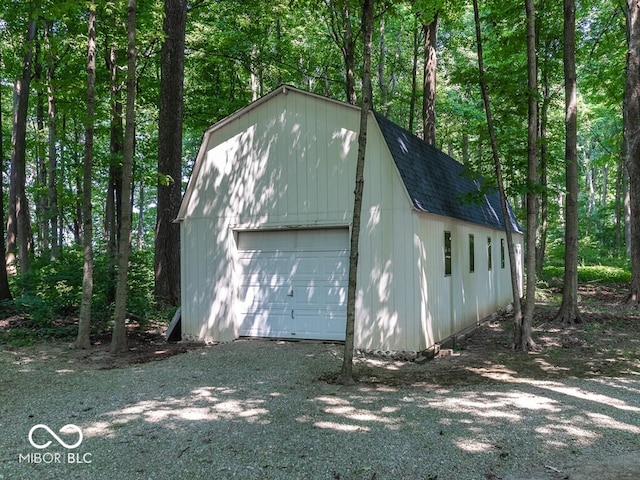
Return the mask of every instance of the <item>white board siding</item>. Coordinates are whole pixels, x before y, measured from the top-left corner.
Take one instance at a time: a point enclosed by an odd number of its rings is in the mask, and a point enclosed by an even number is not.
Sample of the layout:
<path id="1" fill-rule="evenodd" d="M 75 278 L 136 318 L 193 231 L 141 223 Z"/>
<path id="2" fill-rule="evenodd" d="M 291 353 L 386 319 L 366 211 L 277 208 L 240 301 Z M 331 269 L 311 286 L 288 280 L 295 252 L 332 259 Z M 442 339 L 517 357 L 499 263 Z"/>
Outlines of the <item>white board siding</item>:
<path id="1" fill-rule="evenodd" d="M 345 334 L 349 235 L 348 229 L 326 229 L 318 230 L 252 231 L 238 233 L 238 299 L 239 335 L 284 338 L 300 338 L 326 340 L 344 340 Z"/>
<path id="2" fill-rule="evenodd" d="M 181 250 L 183 274 L 182 304 L 189 306 L 183 310 L 183 334 L 185 338 L 213 341 L 227 341 L 237 337 L 239 332 L 239 315 L 234 305 L 238 297 L 238 286 L 233 273 L 238 255 L 232 232 L 244 229 L 349 225 L 351 220 L 359 114 L 357 110 L 337 103 L 312 101 L 305 96 L 294 92 L 278 97 L 210 131 L 199 154 L 181 210 L 181 216 L 184 246 Z M 220 295 L 218 287 L 226 292 Z"/>
<path id="3" fill-rule="evenodd" d="M 500 268 L 500 239 L 505 237 L 504 232 L 480 226 L 416 212 L 419 224 L 416 242 L 422 246 L 419 250 L 421 278 L 421 290 L 422 314 L 427 313 L 427 318 L 422 317 L 422 323 L 425 327 L 424 333 L 428 346 L 441 341 L 460 331 L 475 325 L 481 320 L 512 301 L 508 257 L 504 268 Z M 452 243 L 452 275 L 444 276 L 444 231 L 451 231 Z M 469 270 L 469 234 L 473 234 L 475 239 L 475 270 L 472 274 Z M 489 271 L 486 244 L 488 236 L 492 239 L 493 268 Z M 520 244 L 523 236 L 517 234 L 513 237 Z"/>
<path id="4" fill-rule="evenodd" d="M 347 105 L 290 90 L 231 117 L 209 131 L 202 146 L 180 211 L 181 231 L 183 338 L 210 341 L 230 341 L 242 334 L 247 308 L 241 272 L 246 252 L 237 242 L 245 230 L 257 230 L 348 227 L 351 223 L 359 118 L 359 110 Z M 414 211 L 390 153 L 372 115 L 369 125 L 361 231 L 355 335 L 356 349 L 422 350 L 446 338 L 511 300 L 508 267 L 500 269 L 500 232 L 476 225 Z M 452 276 L 444 277 L 443 235 L 445 230 L 452 232 L 454 261 Z M 474 233 L 476 240 L 476 272 L 470 275 L 468 271 L 468 233 Z M 492 235 L 494 265 L 490 275 L 482 260 L 488 235 Z M 311 336 L 315 327 L 305 327 Z"/>
<path id="5" fill-rule="evenodd" d="M 412 259 L 412 214 L 408 197 L 387 147 L 373 117 L 371 117 L 369 125 L 361 226 L 355 335 L 355 343 L 358 349 L 402 350 L 417 349 L 419 329 L 419 319 L 416 307 L 417 291 L 415 269 Z"/>

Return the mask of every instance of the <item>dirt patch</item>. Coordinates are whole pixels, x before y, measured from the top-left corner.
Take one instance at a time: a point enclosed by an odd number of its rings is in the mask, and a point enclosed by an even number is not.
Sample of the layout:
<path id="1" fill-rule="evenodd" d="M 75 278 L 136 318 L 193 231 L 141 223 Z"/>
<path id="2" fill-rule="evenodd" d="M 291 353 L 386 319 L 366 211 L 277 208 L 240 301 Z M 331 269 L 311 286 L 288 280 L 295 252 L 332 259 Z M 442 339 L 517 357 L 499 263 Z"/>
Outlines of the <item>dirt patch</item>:
<path id="1" fill-rule="evenodd" d="M 127 337 L 128 351 L 117 356 L 110 353 L 111 333 L 91 334 L 91 347 L 87 349 L 75 349 L 71 338 L 61 339 L 52 338 L 35 342 L 31 341 L 26 345 L 16 345 L 9 342 L 0 345 L 0 349 L 10 352 L 23 361 L 40 359 L 50 361 L 60 360 L 67 364 L 83 364 L 85 368 L 105 369 L 120 368 L 132 365 L 162 360 L 188 351 L 205 347 L 204 343 L 166 342 L 164 334 L 167 325 L 157 324 L 150 324 L 143 327 L 137 323 L 128 323 L 127 328 Z M 39 335 L 42 331 L 35 330 L 29 320 L 19 315 L 0 320 L 0 338 L 17 339 L 10 334 L 19 330 L 21 335 L 20 339 L 29 339 L 29 332 L 33 331 L 33 335 Z M 58 320 L 50 331 L 63 331 L 67 327 L 77 326 L 77 319 L 70 318 Z"/>
<path id="2" fill-rule="evenodd" d="M 496 383 L 523 378 L 542 380 L 555 380 L 566 378 L 616 377 L 630 375 L 640 375 L 640 311 L 623 303 L 624 290 L 601 286 L 582 286 L 580 290 L 580 307 L 583 323 L 566 326 L 553 320 L 559 306 L 555 301 L 541 301 L 537 306 L 534 322 L 533 336 L 538 348 L 534 351 L 522 353 L 513 351 L 513 317 L 509 315 L 499 316 L 481 325 L 469 335 L 455 343 L 451 348 L 442 350 L 439 357 L 424 364 L 368 355 L 357 356 L 354 373 L 359 382 L 387 385 L 434 385 L 445 386 Z"/>
<path id="3" fill-rule="evenodd" d="M 368 355 L 358 355 L 355 359 L 354 374 L 360 383 L 387 386 L 413 385 L 460 386 L 502 382 L 522 378 L 542 380 L 556 380 L 564 378 L 616 377 L 628 375 L 640 375 L 640 311 L 623 304 L 625 290 L 605 286 L 589 285 L 580 287 L 580 307 L 583 323 L 572 325 L 560 324 L 552 320 L 558 308 L 557 300 L 557 292 L 547 292 L 547 300 L 539 302 L 534 322 L 533 337 L 539 348 L 534 352 L 522 353 L 513 351 L 513 319 L 510 315 L 499 316 L 485 323 L 448 349 L 444 349 L 436 359 L 420 364 L 411 361 Z M 202 343 L 167 343 L 164 337 L 165 325 L 154 324 L 144 327 L 132 322 L 128 327 L 128 352 L 116 356 L 109 354 L 110 334 L 97 334 L 91 336 L 92 348 L 84 350 L 72 348 L 72 340 L 53 340 L 28 346 L 15 346 L 5 343 L 0 348 L 18 355 L 51 359 L 59 358 L 67 363 L 83 363 L 87 368 L 108 369 L 161 360 L 195 349 L 204 348 Z M 0 337 L 13 329 L 30 329 L 29 321 L 23 317 L 15 316 L 0 321 Z M 337 372 L 326 372 L 320 379 L 332 382 L 337 376 Z M 75 319 L 60 320 L 58 327 L 66 325 L 72 326 Z"/>

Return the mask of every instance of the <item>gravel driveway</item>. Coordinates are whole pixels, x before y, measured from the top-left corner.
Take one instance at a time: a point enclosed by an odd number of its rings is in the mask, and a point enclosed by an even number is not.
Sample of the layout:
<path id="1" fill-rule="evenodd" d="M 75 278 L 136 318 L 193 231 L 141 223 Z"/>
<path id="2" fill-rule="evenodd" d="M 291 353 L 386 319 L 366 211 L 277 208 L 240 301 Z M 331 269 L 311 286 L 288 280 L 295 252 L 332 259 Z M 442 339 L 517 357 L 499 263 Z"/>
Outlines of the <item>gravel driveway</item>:
<path id="1" fill-rule="evenodd" d="M 163 361 L 117 369 L 100 370 L 59 358 L 47 361 L 0 350 L 0 480 L 9 479 L 367 479 L 469 480 L 474 479 L 640 479 L 640 379 L 636 377 L 547 382 L 522 379 L 515 381 L 488 380 L 486 384 L 463 387 L 428 385 L 400 387 L 370 383 L 345 388 L 318 380 L 340 369 L 341 345 L 255 341 L 238 341 L 178 355 Z M 77 448 L 66 449 L 80 439 L 77 431 L 59 430 L 68 423 L 81 428 L 82 442 Z"/>

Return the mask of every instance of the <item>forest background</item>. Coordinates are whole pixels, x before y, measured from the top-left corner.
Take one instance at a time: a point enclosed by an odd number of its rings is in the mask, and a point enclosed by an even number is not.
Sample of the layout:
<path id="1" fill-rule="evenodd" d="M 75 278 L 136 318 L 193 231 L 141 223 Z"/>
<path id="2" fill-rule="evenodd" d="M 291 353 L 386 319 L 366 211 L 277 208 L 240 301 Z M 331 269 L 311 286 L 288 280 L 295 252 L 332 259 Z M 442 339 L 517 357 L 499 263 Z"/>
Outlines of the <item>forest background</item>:
<path id="1" fill-rule="evenodd" d="M 362 46 L 359 2 L 347 0 L 274 0 L 263 2 L 206 0 L 88 1 L 34 0 L 0 5 L 0 106 L 2 130 L 0 208 L 8 276 L 0 279 L 1 316 L 24 315 L 36 327 L 8 332 L 10 341 L 27 342 L 43 337 L 76 336 L 78 324 L 59 320 L 82 316 L 83 290 L 92 279 L 89 315 L 92 332 L 111 329 L 117 309 L 118 255 L 123 220 L 131 212 L 131 251 L 125 282 L 128 292 L 124 308 L 129 317 L 146 321 L 170 318 L 179 301 L 178 227 L 171 223 L 206 128 L 283 83 L 356 104 L 361 93 Z M 480 92 L 474 18 L 471 2 L 460 0 L 377 1 L 373 28 L 372 79 L 374 109 L 434 144 L 488 179 L 495 178 L 486 118 Z M 565 86 L 563 72 L 563 4 L 542 0 L 535 2 L 538 93 L 538 179 L 533 185 L 527 178 L 528 99 L 525 2 L 486 0 L 479 5 L 485 72 L 508 195 L 524 226 L 527 193 L 534 192 L 539 200 L 536 255 L 539 281 L 561 283 L 565 250 Z M 631 215 L 623 117 L 627 49 L 626 3 L 616 0 L 594 1 L 576 1 L 576 58 L 578 93 L 578 253 L 580 281 L 630 282 Z M 176 48 L 184 54 L 184 65 L 173 71 L 167 69 L 176 58 Z M 127 124 L 131 127 L 132 150 L 127 152 Z M 435 90 L 428 77 L 435 67 Z M 89 252 L 94 267 L 86 271 Z"/>

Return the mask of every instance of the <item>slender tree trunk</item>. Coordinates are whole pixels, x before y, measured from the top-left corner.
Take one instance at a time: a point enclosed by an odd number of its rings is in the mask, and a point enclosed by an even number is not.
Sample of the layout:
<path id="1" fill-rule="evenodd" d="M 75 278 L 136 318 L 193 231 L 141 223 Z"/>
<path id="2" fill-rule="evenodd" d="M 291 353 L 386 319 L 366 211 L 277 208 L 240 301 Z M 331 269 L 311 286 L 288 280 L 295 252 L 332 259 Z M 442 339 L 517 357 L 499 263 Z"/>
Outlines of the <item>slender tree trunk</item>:
<path id="1" fill-rule="evenodd" d="M 164 26 L 165 40 L 162 47 L 162 57 L 160 94 L 161 102 L 159 116 L 158 170 L 160 177 L 157 187 L 157 195 L 158 201 L 155 236 L 155 299 L 161 305 L 177 305 L 180 301 L 180 232 L 179 225 L 173 222 L 177 216 L 181 200 L 183 104 L 184 60 L 185 31 L 187 11 L 187 0 L 165 0 L 165 13 Z"/>
<path id="2" fill-rule="evenodd" d="M 635 304 L 640 303 L 640 3 L 636 0 L 627 0 L 627 36 L 628 46 L 625 99 L 625 138 L 627 146 L 627 168 L 629 179 L 630 232 L 629 241 L 632 274 L 630 288 L 626 301 Z"/>
<path id="3" fill-rule="evenodd" d="M 132 212 L 130 201 L 132 186 L 133 159 L 135 148 L 135 112 L 136 90 L 136 62 L 137 58 L 136 43 L 136 0 L 128 0 L 127 11 L 128 50 L 127 87 L 125 138 L 122 169 L 123 173 L 122 198 L 128 200 L 123 205 L 118 253 L 119 257 L 114 317 L 114 326 L 111 347 L 111 353 L 122 353 L 127 351 L 126 328 L 125 322 L 126 318 L 126 306 L 128 293 L 127 277 L 131 246 Z"/>
<path id="4" fill-rule="evenodd" d="M 409 111 L 409 131 L 414 133 L 415 112 L 416 108 L 417 90 L 417 82 L 418 62 L 420 35 L 421 29 L 418 22 L 417 17 L 414 21 L 413 31 L 412 54 L 412 72 L 411 77 L 412 81 L 411 88 L 411 93 Z"/>
<path id="5" fill-rule="evenodd" d="M 565 215 L 566 219 L 565 228 L 565 256 L 563 298 L 560 309 L 554 320 L 569 324 L 581 322 L 577 303 L 578 271 L 578 166 L 577 143 L 577 90 L 575 56 L 575 0 L 564 0 L 564 66 L 565 88 L 565 123 L 566 137 L 565 142 L 566 184 Z"/>
<path id="6" fill-rule="evenodd" d="M 6 254 L 5 250 L 6 246 L 5 240 L 4 207 L 4 185 L 3 176 L 0 174 L 0 253 L 1 251 L 4 265 L 0 265 L 0 302 L 12 300 L 12 296 L 8 282 L 8 275 L 6 265 Z M 2 90 L 0 87 L 0 172 L 4 172 L 4 147 L 2 127 L 3 126 L 2 117 Z"/>
<path id="7" fill-rule="evenodd" d="M 46 227 L 50 241 L 50 256 L 53 260 L 58 257 L 60 252 L 60 246 L 57 233 L 58 217 L 57 173 L 57 147 L 56 102 L 53 83 L 55 75 L 55 63 L 50 43 L 51 25 L 49 22 L 47 28 L 47 45 L 48 49 L 47 82 L 48 124 L 48 148 L 47 185 L 48 199 L 47 206 Z"/>
<path id="8" fill-rule="evenodd" d="M 349 265 L 346 332 L 343 363 L 338 382 L 347 385 L 354 383 L 353 372 L 353 358 L 356 310 L 357 284 L 357 273 L 359 250 L 360 225 L 364 184 L 364 173 L 368 118 L 372 105 L 371 70 L 371 58 L 374 0 L 364 0 L 362 15 L 362 25 L 364 49 L 363 62 L 363 73 L 362 78 L 363 88 L 358 145 L 354 198 L 354 204 L 350 245 L 350 260 Z"/>
<path id="9" fill-rule="evenodd" d="M 329 5 L 330 33 L 333 40 L 340 48 L 345 64 L 345 87 L 346 101 L 353 105 L 357 105 L 356 86 L 355 59 L 355 40 L 351 23 L 351 17 L 349 0 L 330 0 Z"/>
<path id="10" fill-rule="evenodd" d="M 144 179 L 142 179 L 139 184 L 138 203 L 138 214 L 137 237 L 137 249 L 140 250 L 143 248 L 144 228 L 144 224 L 145 204 L 146 200 L 145 195 L 145 190 Z"/>
<path id="11" fill-rule="evenodd" d="M 519 283 L 513 238 L 502 173 L 502 170 L 493 122 L 487 85 L 485 78 L 479 10 L 477 0 L 473 0 L 474 16 L 478 57 L 479 81 L 484 105 L 494 164 L 504 224 L 510 268 L 511 282 L 514 310 L 514 325 L 521 325 L 523 320 L 520 298 Z"/>
<path id="12" fill-rule="evenodd" d="M 75 210 L 73 216 L 73 227 L 74 241 L 76 245 L 83 246 L 83 200 L 84 196 L 83 191 L 83 178 L 84 174 L 81 176 L 79 172 L 84 172 L 84 169 L 87 165 L 83 162 L 76 147 L 81 144 L 81 134 L 76 123 L 74 126 L 74 147 L 71 149 L 75 167 L 75 188 L 77 192 L 75 204 Z"/>
<path id="13" fill-rule="evenodd" d="M 90 331 L 93 285 L 93 272 L 94 264 L 93 245 L 92 200 L 92 177 L 94 133 L 96 74 L 96 9 L 95 0 L 91 0 L 89 6 L 88 35 L 87 72 L 87 114 L 85 122 L 84 157 L 82 189 L 82 226 L 83 264 L 83 276 L 78 335 L 75 344 L 77 348 L 90 348 Z"/>
<path id="14" fill-rule="evenodd" d="M 380 24 L 379 35 L 380 39 L 379 48 L 379 58 L 377 67 L 378 69 L 378 83 L 380 90 L 379 106 L 385 110 L 388 106 L 387 102 L 389 101 L 388 93 L 389 95 L 389 88 L 386 82 L 385 71 L 388 52 L 385 35 L 385 23 L 384 18 L 380 18 Z"/>
<path id="15" fill-rule="evenodd" d="M 435 107 L 436 93 L 437 54 L 436 50 L 438 21 L 437 12 L 430 23 L 423 25 L 425 36 L 424 46 L 425 52 L 423 87 L 423 106 L 422 110 L 423 116 L 423 137 L 425 141 L 431 145 L 435 145 L 436 131 L 436 112 Z"/>
<path id="16" fill-rule="evenodd" d="M 522 324 L 515 323 L 514 336 L 514 345 L 516 350 L 527 351 L 535 347 L 532 337 L 532 327 L 535 310 L 536 268 L 536 243 L 538 231 L 538 196 L 536 192 L 538 181 L 538 94 L 535 16 L 534 0 L 525 0 L 527 24 L 526 32 L 527 46 L 528 86 L 528 176 L 527 202 L 526 253 L 526 297 Z"/>
<path id="17" fill-rule="evenodd" d="M 623 244 L 623 232 L 624 228 L 623 215 L 623 197 L 624 187 L 623 183 L 624 179 L 625 159 L 626 155 L 622 148 L 618 159 L 616 173 L 615 202 L 615 245 L 618 256 L 622 250 Z M 624 145 L 624 141 L 621 143 Z"/>
<path id="18" fill-rule="evenodd" d="M 36 59 L 34 63 L 34 78 L 37 84 L 36 97 L 36 123 L 38 139 L 35 143 L 36 177 L 36 190 L 33 195 L 35 207 L 35 220 L 37 225 L 36 238 L 36 243 L 38 251 L 44 251 L 49 249 L 49 243 L 47 223 L 48 209 L 48 201 L 47 194 L 44 188 L 47 184 L 46 148 L 43 140 L 45 135 L 43 78 L 42 77 L 42 50 L 40 42 L 36 41 L 35 47 L 36 55 Z M 47 35 L 47 28 L 45 25 L 44 34 L 46 38 Z"/>
<path id="19" fill-rule="evenodd" d="M 21 77 L 15 82 L 14 91 L 14 111 L 10 184 L 9 201 L 9 211 L 7 227 L 7 246 L 8 256 L 7 261 L 14 272 L 16 268 L 16 249 L 18 253 L 20 272 L 24 274 L 29 271 L 29 219 L 27 199 L 25 190 L 26 178 L 26 140 L 27 120 L 33 53 L 33 44 L 36 33 L 37 20 L 33 19 L 29 22 L 26 40 L 26 49 L 23 59 L 23 68 Z"/>
<path id="20" fill-rule="evenodd" d="M 122 197 L 122 175 L 123 131 L 122 104 L 120 97 L 121 90 L 118 72 L 116 46 L 112 44 L 106 59 L 110 74 L 111 117 L 110 122 L 110 153 L 109 172 L 105 212 L 105 224 L 104 233 L 107 244 L 108 274 L 106 293 L 107 303 L 112 304 L 115 300 L 116 271 L 118 248 L 118 233 L 120 228 L 123 204 Z"/>
<path id="21" fill-rule="evenodd" d="M 540 120 L 540 132 L 539 136 L 540 140 L 539 150 L 540 170 L 540 183 L 541 187 L 540 200 L 540 221 L 536 249 L 536 271 L 538 275 L 542 274 L 546 253 L 546 245 L 548 233 L 548 176 L 547 159 L 548 151 L 546 139 L 547 139 L 548 113 L 551 101 L 549 91 L 549 80 L 546 72 L 542 74 L 543 88 L 543 99 Z"/>

